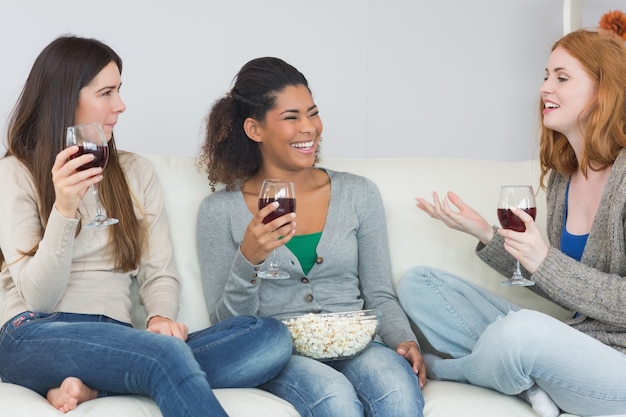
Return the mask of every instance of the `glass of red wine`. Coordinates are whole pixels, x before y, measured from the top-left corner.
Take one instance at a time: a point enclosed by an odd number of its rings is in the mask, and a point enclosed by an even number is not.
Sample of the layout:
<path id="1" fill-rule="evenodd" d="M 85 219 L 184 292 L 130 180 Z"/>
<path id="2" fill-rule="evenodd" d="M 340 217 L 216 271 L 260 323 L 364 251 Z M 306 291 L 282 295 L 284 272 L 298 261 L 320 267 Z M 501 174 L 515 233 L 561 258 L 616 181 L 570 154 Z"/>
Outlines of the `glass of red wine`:
<path id="1" fill-rule="evenodd" d="M 516 207 L 524 211 L 534 219 L 536 216 L 536 205 L 534 192 L 532 186 L 524 185 L 508 185 L 501 188 L 497 212 L 499 221 L 503 228 L 513 230 L 519 232 L 525 232 L 526 228 L 522 220 L 511 211 L 509 207 Z M 501 283 L 501 285 L 510 286 L 530 286 L 536 283 L 523 277 L 521 273 L 519 260 L 516 260 L 516 266 L 513 274 L 511 278 Z"/>
<path id="2" fill-rule="evenodd" d="M 82 155 L 89 153 L 94 155 L 94 159 L 78 168 L 80 171 L 96 167 L 105 168 L 109 155 L 109 150 L 106 137 L 99 123 L 90 123 L 67 127 L 66 147 L 73 146 L 78 146 L 79 150 L 69 158 L 73 159 Z M 90 223 L 83 225 L 84 228 L 92 228 L 116 224 L 120 220 L 113 218 L 108 218 L 102 209 L 98 193 L 97 183 L 89 187 L 96 200 L 96 214 L 94 218 Z"/>
<path id="3" fill-rule="evenodd" d="M 295 190 L 293 182 L 288 180 L 274 179 L 265 179 L 262 184 L 259 194 L 258 206 L 259 210 L 276 201 L 280 204 L 277 209 L 268 215 L 263 219 L 263 223 L 266 224 L 284 215 L 295 211 Z M 258 272 L 257 276 L 264 279 L 286 279 L 290 277 L 289 273 L 279 269 L 276 257 L 276 250 L 273 250 L 270 258 L 269 267 Z"/>

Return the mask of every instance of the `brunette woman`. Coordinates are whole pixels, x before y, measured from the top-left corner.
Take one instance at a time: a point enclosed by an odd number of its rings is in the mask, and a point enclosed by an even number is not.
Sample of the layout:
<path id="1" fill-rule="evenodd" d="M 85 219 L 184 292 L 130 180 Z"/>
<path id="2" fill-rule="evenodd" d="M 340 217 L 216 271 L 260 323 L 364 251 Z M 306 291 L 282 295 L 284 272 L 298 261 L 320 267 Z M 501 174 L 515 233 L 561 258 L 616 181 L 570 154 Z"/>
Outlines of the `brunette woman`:
<path id="1" fill-rule="evenodd" d="M 0 161 L 1 196 L 0 201 L 0 281 L 4 296 L 0 337 L 0 375 L 3 381 L 21 385 L 46 396 L 53 406 L 67 413 L 81 402 L 105 395 L 132 394 L 151 396 L 165 416 L 227 416 L 212 392 L 213 387 L 253 387 L 274 378 L 291 356 L 291 340 L 288 332 L 279 320 L 241 316 L 220 322 L 209 329 L 188 334 L 187 326 L 177 321 L 180 283 L 176 272 L 160 184 L 151 163 L 137 155 L 117 150 L 113 130 L 125 106 L 120 96 L 122 61 L 112 49 L 97 40 L 66 36 L 50 42 L 35 61 L 9 125 L 8 152 Z M 88 154 L 69 159 L 78 152 L 78 146 L 64 147 L 67 126 L 93 122 L 100 124 L 108 141 L 110 157 L 106 168 L 78 169 L 94 158 Z M 120 220 L 118 225 L 92 229 L 81 228 L 82 221 L 94 217 L 95 200 L 87 188 L 97 182 L 107 214 Z M 136 280 L 147 315 L 147 331 L 131 328 L 130 281 Z"/>

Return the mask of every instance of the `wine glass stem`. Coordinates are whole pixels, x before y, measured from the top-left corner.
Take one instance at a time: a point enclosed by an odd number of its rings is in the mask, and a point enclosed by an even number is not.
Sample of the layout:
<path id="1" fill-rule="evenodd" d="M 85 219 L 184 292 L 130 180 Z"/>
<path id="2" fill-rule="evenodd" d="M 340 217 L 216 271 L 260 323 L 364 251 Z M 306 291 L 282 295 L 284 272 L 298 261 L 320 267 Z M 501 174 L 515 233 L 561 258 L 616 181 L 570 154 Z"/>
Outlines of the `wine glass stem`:
<path id="1" fill-rule="evenodd" d="M 522 278 L 522 277 L 519 260 L 516 260 L 516 264 L 515 269 L 513 276 L 513 278 Z"/>
<path id="2" fill-rule="evenodd" d="M 95 198 L 96 204 L 96 215 L 95 220 L 97 221 L 101 221 L 105 219 L 100 203 L 99 195 L 97 185 L 93 184 L 90 187 Z"/>
<path id="3" fill-rule="evenodd" d="M 274 271 L 278 270 L 278 265 L 276 257 L 276 250 L 273 250 L 270 259 L 269 271 Z"/>

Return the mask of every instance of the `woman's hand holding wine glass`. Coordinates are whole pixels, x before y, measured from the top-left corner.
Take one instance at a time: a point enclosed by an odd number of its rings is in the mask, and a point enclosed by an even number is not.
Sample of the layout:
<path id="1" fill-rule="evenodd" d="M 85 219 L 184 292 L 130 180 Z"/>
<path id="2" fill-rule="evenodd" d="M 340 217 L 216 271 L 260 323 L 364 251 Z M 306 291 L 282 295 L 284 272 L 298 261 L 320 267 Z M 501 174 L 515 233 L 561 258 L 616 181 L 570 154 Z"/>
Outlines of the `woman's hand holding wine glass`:
<path id="1" fill-rule="evenodd" d="M 264 224 L 263 220 L 278 207 L 276 203 L 267 205 L 267 206 L 259 210 L 250 223 L 245 231 L 244 236 L 240 245 L 240 250 L 244 257 L 252 264 L 260 264 L 270 256 L 275 249 L 287 243 L 295 232 L 295 213 L 290 213 L 285 217 L 277 219 L 272 223 Z M 279 235 L 283 237 L 278 239 Z"/>
<path id="2" fill-rule="evenodd" d="M 258 203 L 259 210 L 262 210 L 269 205 L 274 204 L 275 210 L 270 211 L 261 221 L 266 225 L 271 225 L 273 234 L 285 223 L 280 219 L 284 216 L 295 212 L 295 189 L 293 181 L 273 179 L 267 179 L 263 181 L 259 194 Z M 288 273 L 279 269 L 276 257 L 276 250 L 274 249 L 270 256 L 269 263 L 269 267 L 258 272 L 259 277 L 265 279 L 286 279 L 290 277 Z M 272 224 L 280 220 L 280 224 Z"/>
<path id="3" fill-rule="evenodd" d="M 536 225 L 535 220 L 528 214 L 524 210 L 512 207 L 510 211 L 522 220 L 526 229 L 522 234 L 510 229 L 500 228 L 497 233 L 505 238 L 504 245 L 505 249 L 515 257 L 525 268 L 529 272 L 533 274 L 537 271 L 547 256 L 549 251 L 549 247 Z"/>
<path id="4" fill-rule="evenodd" d="M 518 215 L 522 210 L 534 221 L 536 214 L 536 206 L 534 192 L 532 186 L 502 186 L 499 198 L 497 212 L 498 218 L 503 228 L 519 232 L 526 232 L 526 226 L 523 218 Z M 516 257 L 515 269 L 511 278 L 500 284 L 507 286 L 530 286 L 536 283 L 523 277 L 521 273 L 518 257 Z M 505 236 L 505 246 L 510 245 Z M 512 250 L 517 250 L 514 246 Z"/>
<path id="5" fill-rule="evenodd" d="M 51 171 L 52 175 L 52 179 L 55 191 L 55 199 L 54 206 L 61 215 L 67 218 L 75 218 L 84 195 L 88 191 L 91 184 L 101 181 L 102 168 L 98 167 L 83 171 L 78 171 L 78 167 L 89 162 L 93 159 L 93 155 L 89 154 L 85 154 L 81 156 L 70 160 L 70 156 L 74 154 L 78 151 L 78 147 L 68 147 L 58 153 Z"/>
<path id="6" fill-rule="evenodd" d="M 108 142 L 100 125 L 94 122 L 86 124 L 67 127 L 66 147 L 78 146 L 78 151 L 69 154 L 70 161 L 76 159 L 81 159 L 82 164 L 74 164 L 68 165 L 68 168 L 74 168 L 77 172 L 82 172 L 86 175 L 74 176 L 74 180 L 83 180 L 88 178 L 92 178 L 93 172 L 89 169 L 96 168 L 100 168 L 100 173 L 104 170 L 109 156 Z M 96 214 L 93 220 L 82 227 L 86 228 L 90 228 L 102 226 L 106 226 L 118 223 L 119 219 L 107 218 L 101 206 L 98 194 L 97 183 L 101 178 L 97 178 L 89 184 L 95 198 L 96 204 Z M 86 154 L 91 154 L 90 158 L 81 158 Z"/>

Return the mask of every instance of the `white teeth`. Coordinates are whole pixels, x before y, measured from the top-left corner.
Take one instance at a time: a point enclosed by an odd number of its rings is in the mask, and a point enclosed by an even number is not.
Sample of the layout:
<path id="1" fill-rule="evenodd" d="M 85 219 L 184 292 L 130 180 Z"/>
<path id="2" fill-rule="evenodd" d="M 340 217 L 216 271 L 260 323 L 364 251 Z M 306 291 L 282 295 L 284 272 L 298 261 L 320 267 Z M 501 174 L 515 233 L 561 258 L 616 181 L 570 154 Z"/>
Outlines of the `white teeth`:
<path id="1" fill-rule="evenodd" d="M 292 144 L 291 146 L 295 148 L 302 149 L 307 149 L 312 147 L 314 143 L 314 141 L 309 141 L 311 142 L 305 142 Z"/>
<path id="2" fill-rule="evenodd" d="M 545 108 L 559 108 L 560 106 L 554 103 L 550 102 L 546 102 L 545 104 Z"/>

